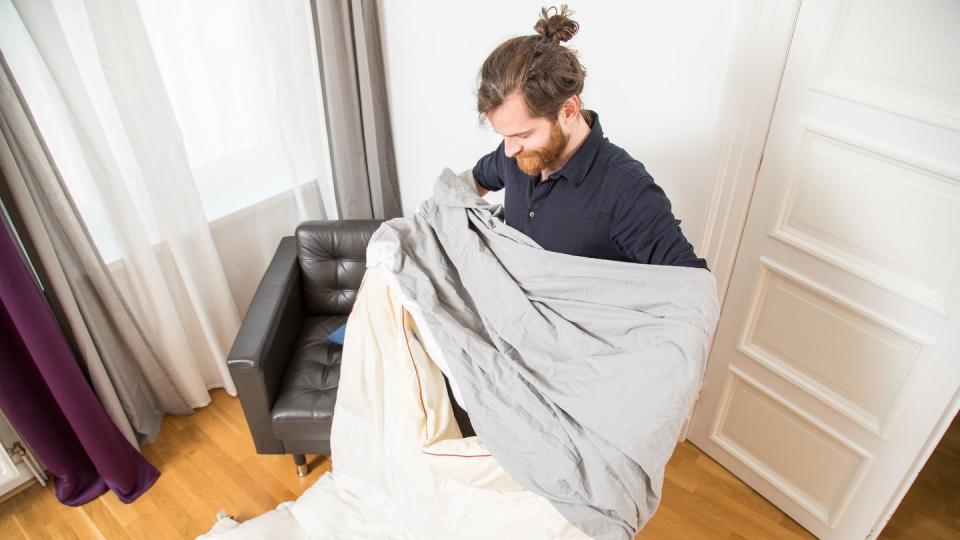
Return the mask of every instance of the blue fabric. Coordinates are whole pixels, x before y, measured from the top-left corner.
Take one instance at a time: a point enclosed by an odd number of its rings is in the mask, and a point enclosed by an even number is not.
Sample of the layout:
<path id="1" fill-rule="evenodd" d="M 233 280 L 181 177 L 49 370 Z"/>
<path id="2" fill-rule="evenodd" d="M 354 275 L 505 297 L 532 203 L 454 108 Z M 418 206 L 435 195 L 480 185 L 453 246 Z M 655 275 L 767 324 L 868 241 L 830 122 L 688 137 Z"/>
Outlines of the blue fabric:
<path id="1" fill-rule="evenodd" d="M 472 171 L 476 182 L 492 192 L 505 188 L 504 217 L 507 224 L 523 232 L 546 250 L 585 257 L 635 262 L 646 264 L 708 268 L 705 260 L 697 257 L 692 246 L 685 237 L 671 210 L 671 204 L 662 188 L 656 184 L 642 163 L 604 137 L 598 115 L 591 110 L 591 131 L 578 149 L 562 168 L 541 182 L 539 176 L 526 175 L 517 166 L 516 159 L 506 157 L 503 142 L 497 149 L 480 159 Z"/>
<path id="2" fill-rule="evenodd" d="M 343 345 L 344 341 L 345 332 L 346 324 L 343 324 L 327 337 L 327 341 Z"/>

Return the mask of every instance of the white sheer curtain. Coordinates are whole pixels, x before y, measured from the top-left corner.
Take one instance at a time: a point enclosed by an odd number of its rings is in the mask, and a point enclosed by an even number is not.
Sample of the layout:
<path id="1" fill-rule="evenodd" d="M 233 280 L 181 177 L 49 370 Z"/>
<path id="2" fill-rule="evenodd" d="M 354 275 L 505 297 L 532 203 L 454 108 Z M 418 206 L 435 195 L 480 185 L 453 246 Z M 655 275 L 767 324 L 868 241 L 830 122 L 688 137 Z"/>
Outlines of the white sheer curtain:
<path id="1" fill-rule="evenodd" d="M 305 219 L 335 218 L 313 29 L 307 0 L 262 1 L 250 0 L 144 0 L 138 1 L 0 0 L 0 45 L 66 183 L 105 261 L 110 264 L 127 299 L 191 407 L 209 404 L 208 388 L 221 387 L 236 393 L 224 362 L 250 293 L 281 236 Z"/>

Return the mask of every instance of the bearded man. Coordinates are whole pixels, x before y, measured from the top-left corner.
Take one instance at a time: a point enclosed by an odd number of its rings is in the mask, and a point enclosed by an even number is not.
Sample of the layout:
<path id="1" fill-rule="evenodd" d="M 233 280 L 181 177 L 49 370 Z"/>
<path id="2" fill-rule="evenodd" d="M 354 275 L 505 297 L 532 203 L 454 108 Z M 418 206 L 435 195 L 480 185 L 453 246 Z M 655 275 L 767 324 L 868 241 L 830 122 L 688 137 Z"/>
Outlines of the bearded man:
<path id="1" fill-rule="evenodd" d="M 584 109 L 580 96 L 586 74 L 575 52 L 560 43 L 570 40 L 579 28 L 565 5 L 561 10 L 544 8 L 534 28 L 538 34 L 509 39 L 497 47 L 482 64 L 478 93 L 478 111 L 504 139 L 497 149 L 480 159 L 472 171 L 480 195 L 505 188 L 504 217 L 507 224 L 525 233 L 546 250 L 587 257 L 651 264 L 708 268 L 705 260 L 697 257 L 672 213 L 669 199 L 640 162 L 604 137 L 597 113 Z"/>

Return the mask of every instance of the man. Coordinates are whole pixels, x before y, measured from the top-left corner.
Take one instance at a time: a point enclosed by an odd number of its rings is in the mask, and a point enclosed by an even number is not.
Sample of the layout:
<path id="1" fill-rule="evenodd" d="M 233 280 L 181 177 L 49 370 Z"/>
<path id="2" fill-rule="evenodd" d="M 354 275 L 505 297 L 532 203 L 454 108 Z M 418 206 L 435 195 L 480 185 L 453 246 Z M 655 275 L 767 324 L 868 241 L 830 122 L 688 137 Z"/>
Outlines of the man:
<path id="1" fill-rule="evenodd" d="M 510 39 L 498 46 L 482 65 L 478 95 L 478 111 L 504 139 L 497 149 L 479 160 L 472 172 L 480 195 L 505 188 L 505 221 L 548 250 L 581 256 L 649 264 L 708 268 L 705 260 L 697 257 L 672 214 L 669 200 L 641 163 L 604 137 L 597 113 L 583 109 L 580 97 L 586 73 L 575 52 L 560 44 L 574 36 L 579 26 L 567 16 L 571 14 L 564 5 L 559 12 L 554 8 L 541 10 L 541 18 L 534 27 L 538 34 Z"/>

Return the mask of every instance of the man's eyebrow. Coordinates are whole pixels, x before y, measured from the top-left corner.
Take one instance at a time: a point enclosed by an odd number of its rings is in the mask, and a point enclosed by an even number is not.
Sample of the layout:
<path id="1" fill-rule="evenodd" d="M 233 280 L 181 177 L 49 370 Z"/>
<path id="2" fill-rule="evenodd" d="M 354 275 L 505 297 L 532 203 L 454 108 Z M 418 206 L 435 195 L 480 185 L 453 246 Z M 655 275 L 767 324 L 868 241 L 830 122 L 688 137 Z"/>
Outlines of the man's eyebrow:
<path id="1" fill-rule="evenodd" d="M 526 131 L 514 134 L 507 135 L 503 135 L 501 136 L 507 137 L 520 136 L 525 135 L 530 133 L 535 130 L 532 128 Z"/>

